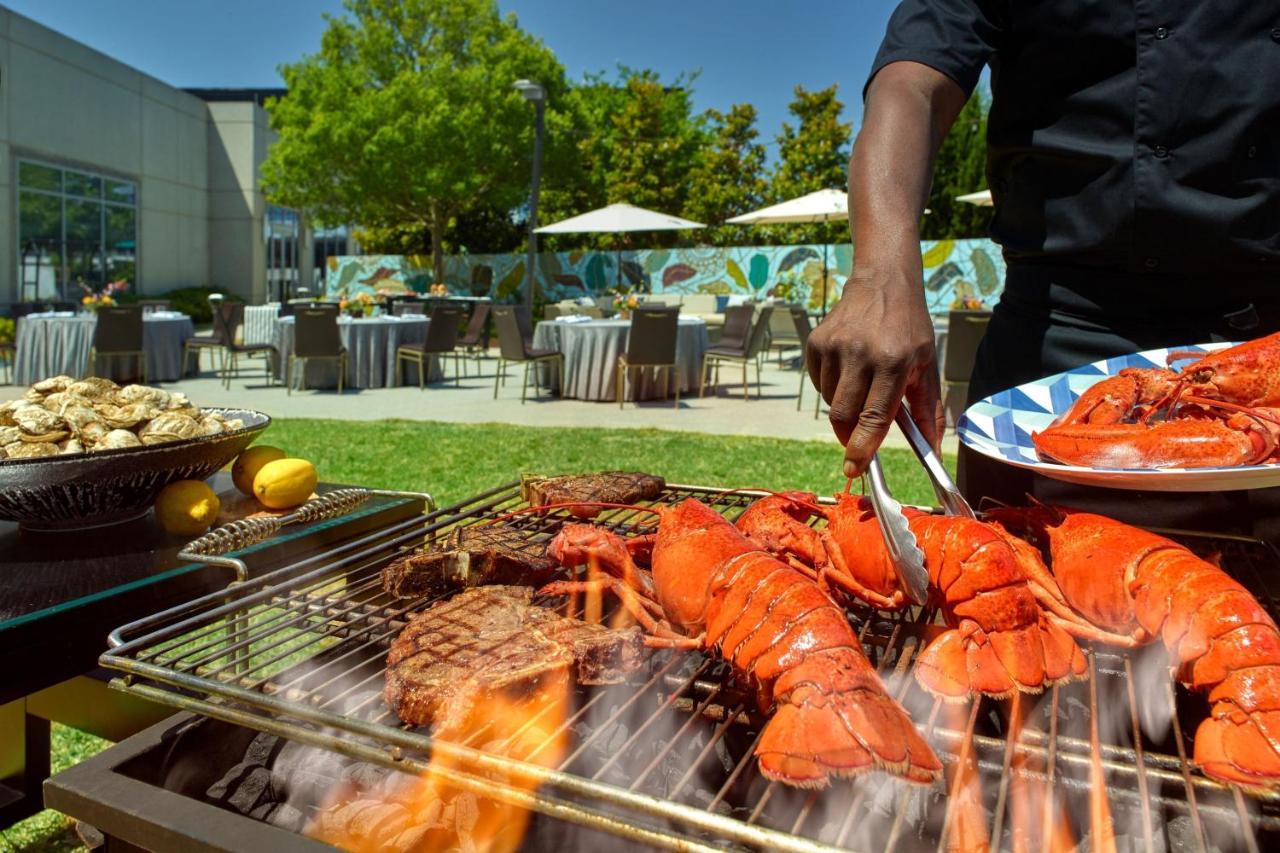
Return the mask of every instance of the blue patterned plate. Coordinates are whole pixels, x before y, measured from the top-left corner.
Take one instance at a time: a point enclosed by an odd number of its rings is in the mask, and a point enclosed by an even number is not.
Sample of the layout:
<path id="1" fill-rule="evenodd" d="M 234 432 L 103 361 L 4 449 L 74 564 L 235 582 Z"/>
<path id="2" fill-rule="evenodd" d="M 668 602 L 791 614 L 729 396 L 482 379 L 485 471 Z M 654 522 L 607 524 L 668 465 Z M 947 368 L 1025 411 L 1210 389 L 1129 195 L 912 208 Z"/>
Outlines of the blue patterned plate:
<path id="1" fill-rule="evenodd" d="M 1164 367 L 1169 351 L 1207 352 L 1233 346 L 1229 343 L 1213 343 L 1193 346 L 1153 350 L 1099 361 L 994 394 L 970 407 L 960 419 L 956 429 L 962 443 L 985 456 L 1053 478 L 1072 483 L 1113 488 L 1155 491 L 1221 491 L 1250 489 L 1280 485 L 1280 463 L 1226 468 L 1107 469 L 1065 465 L 1043 461 L 1037 455 L 1030 433 L 1045 429 L 1056 417 L 1067 410 L 1083 391 L 1102 378 L 1129 367 Z"/>

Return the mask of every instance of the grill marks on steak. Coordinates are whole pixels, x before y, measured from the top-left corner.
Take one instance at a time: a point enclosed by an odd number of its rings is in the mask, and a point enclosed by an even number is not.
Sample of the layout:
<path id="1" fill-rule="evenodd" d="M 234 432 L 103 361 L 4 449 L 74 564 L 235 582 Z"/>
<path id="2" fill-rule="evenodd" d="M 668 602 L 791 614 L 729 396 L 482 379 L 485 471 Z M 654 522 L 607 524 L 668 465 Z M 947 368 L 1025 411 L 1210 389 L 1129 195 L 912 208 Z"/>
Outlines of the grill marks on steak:
<path id="1" fill-rule="evenodd" d="M 527 479 L 522 484 L 522 498 L 531 505 L 570 504 L 580 501 L 585 504 L 597 502 L 631 504 L 641 500 L 654 500 L 660 496 L 666 484 L 664 478 L 639 472 L 612 471 L 589 474 Z M 593 518 L 603 510 L 600 506 L 568 506 L 569 513 L 581 518 Z"/>
<path id="2" fill-rule="evenodd" d="M 532 591 L 529 587 L 486 586 L 470 589 L 413 616 L 388 651 L 384 698 L 402 721 L 418 725 L 436 724 L 437 728 L 448 729 L 450 721 L 466 719 L 477 700 L 500 691 L 514 697 L 533 694 L 543 680 L 557 673 L 571 674 L 582 685 L 617 683 L 642 663 L 643 635 L 638 626 L 618 631 L 564 616 L 532 604 Z"/>
<path id="3" fill-rule="evenodd" d="M 534 541 L 528 533 L 501 524 L 487 525 L 478 524 L 454 529 L 442 538 L 391 562 L 382 571 L 384 589 L 391 595 L 402 598 L 440 595 L 450 590 L 489 584 L 520 584 L 539 585 L 551 579 L 558 567 L 555 561 L 546 555 L 545 543 Z"/>

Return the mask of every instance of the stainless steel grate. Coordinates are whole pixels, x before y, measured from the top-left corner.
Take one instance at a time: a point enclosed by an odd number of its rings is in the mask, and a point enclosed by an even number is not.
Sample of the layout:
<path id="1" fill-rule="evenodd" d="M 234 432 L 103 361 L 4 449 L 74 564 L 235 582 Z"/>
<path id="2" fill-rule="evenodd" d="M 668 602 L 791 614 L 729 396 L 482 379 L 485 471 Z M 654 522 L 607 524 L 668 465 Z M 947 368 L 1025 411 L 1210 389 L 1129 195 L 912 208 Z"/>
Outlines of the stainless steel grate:
<path id="1" fill-rule="evenodd" d="M 381 592 L 380 568 L 396 553 L 459 525 L 487 522 L 522 506 L 517 485 L 508 485 L 342 545 L 323 555 L 116 630 L 102 664 L 127 673 L 116 685 L 149 698 L 401 770 L 423 772 L 433 752 L 455 759 L 447 780 L 458 787 L 649 844 L 667 847 L 942 850 L 977 833 L 999 847 L 1039 849 L 1091 839 L 1108 816 L 1117 836 L 1136 851 L 1251 849 L 1280 838 L 1280 795 L 1253 797 L 1206 779 L 1187 761 L 1194 727 L 1206 712 L 1203 700 L 1171 685 L 1161 648 L 1123 656 L 1102 648 L 1090 653 L 1091 680 L 1055 688 L 1044 696 L 946 706 L 925 694 L 910 675 L 915 652 L 939 630 L 937 614 L 920 607 L 890 616 L 865 609 L 849 613 L 870 658 L 943 758 L 947 778 L 930 788 L 913 787 L 878 773 L 839 783 L 824 791 L 799 791 L 762 778 L 751 755 L 763 719 L 723 663 L 700 653 L 657 652 L 622 686 L 575 689 L 571 713 L 551 734 L 568 739 L 563 759 L 548 767 L 509 757 L 478 733 L 468 743 L 445 743 L 401 724 L 381 700 L 385 651 L 411 614 L 431 602 L 391 600 Z M 1278 554 L 1255 540 L 1186 535 L 1182 539 L 1197 548 L 1222 552 L 1224 564 L 1275 613 L 1278 603 L 1268 574 Z M 671 485 L 658 503 L 695 496 L 732 519 L 761 493 Z M 530 542 L 547 541 L 569 517 L 558 512 L 512 516 L 504 522 L 527 532 Z M 626 535 L 651 530 L 651 514 L 617 509 L 595 520 Z"/>

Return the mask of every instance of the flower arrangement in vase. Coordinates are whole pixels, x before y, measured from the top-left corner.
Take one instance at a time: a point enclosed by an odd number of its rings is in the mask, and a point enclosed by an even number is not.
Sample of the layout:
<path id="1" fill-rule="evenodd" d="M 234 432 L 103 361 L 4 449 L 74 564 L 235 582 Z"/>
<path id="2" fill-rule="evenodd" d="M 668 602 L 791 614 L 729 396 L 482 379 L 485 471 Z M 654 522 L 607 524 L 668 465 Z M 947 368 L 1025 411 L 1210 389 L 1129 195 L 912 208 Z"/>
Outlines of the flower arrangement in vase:
<path id="1" fill-rule="evenodd" d="M 85 294 L 81 299 L 81 303 L 87 310 L 96 312 L 101 307 L 115 306 L 117 302 L 115 295 L 128 290 L 128 280 L 122 279 L 108 283 L 100 291 L 95 291 L 81 279 L 77 279 L 77 284 Z"/>
<path id="2" fill-rule="evenodd" d="M 637 295 L 622 290 L 614 291 L 612 303 L 614 310 L 624 319 L 629 318 L 633 310 L 639 306 L 639 299 Z"/>
<path id="3" fill-rule="evenodd" d="M 339 310 L 348 313 L 351 317 L 372 316 L 376 302 L 374 295 L 367 292 L 361 292 L 349 297 L 345 296 L 339 300 Z"/>
<path id="4" fill-rule="evenodd" d="M 448 297 L 449 293 L 448 286 L 443 283 L 432 283 L 428 290 L 428 295 L 435 297 Z"/>

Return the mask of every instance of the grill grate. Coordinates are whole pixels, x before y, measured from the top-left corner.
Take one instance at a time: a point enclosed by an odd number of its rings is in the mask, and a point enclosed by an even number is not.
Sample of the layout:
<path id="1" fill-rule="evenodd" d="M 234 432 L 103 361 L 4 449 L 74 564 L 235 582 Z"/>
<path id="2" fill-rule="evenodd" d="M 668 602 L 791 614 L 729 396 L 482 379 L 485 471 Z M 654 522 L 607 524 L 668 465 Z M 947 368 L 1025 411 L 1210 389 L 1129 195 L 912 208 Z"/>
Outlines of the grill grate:
<path id="1" fill-rule="evenodd" d="M 282 570 L 118 629 L 102 662 L 127 674 L 116 685 L 153 699 L 402 770 L 422 773 L 432 752 L 458 759 L 449 779 L 459 787 L 652 845 L 820 849 L 942 850 L 983 834 L 999 847 L 1042 849 L 1088 841 L 1107 814 L 1119 839 L 1136 851 L 1250 849 L 1280 839 L 1280 795 L 1250 796 L 1207 779 L 1187 762 L 1191 734 L 1207 709 L 1202 699 L 1170 684 L 1162 647 L 1122 655 L 1104 647 L 1090 651 L 1090 681 L 1055 687 L 1043 696 L 944 705 L 921 691 L 910 674 L 915 652 L 939 630 L 939 615 L 922 607 L 891 615 L 863 609 L 849 613 L 864 647 L 895 696 L 906 706 L 946 765 L 945 779 L 926 789 L 876 774 L 839 782 L 823 792 L 799 791 L 762 778 L 751 755 L 763 719 L 724 663 L 697 652 L 656 652 L 623 685 L 576 689 L 570 714 L 555 731 L 569 739 L 563 759 L 550 769 L 532 763 L 541 747 L 515 761 L 501 749 L 522 733 L 491 744 L 481 731 L 462 744 L 445 744 L 400 723 L 381 699 L 384 654 L 408 616 L 432 602 L 390 600 L 381 590 L 380 569 L 394 554 L 459 525 L 490 521 L 524 505 L 512 484 L 366 536 Z M 1275 614 L 1278 601 L 1267 574 L 1278 554 L 1256 540 L 1179 534 L 1193 549 L 1222 553 L 1222 562 Z M 695 496 L 732 519 L 760 493 L 670 485 L 659 504 Z M 548 540 L 570 516 L 557 512 L 507 517 L 535 543 Z M 652 514 L 612 509 L 594 521 L 627 536 L 652 530 Z M 538 789 L 495 782 L 497 772 Z"/>

